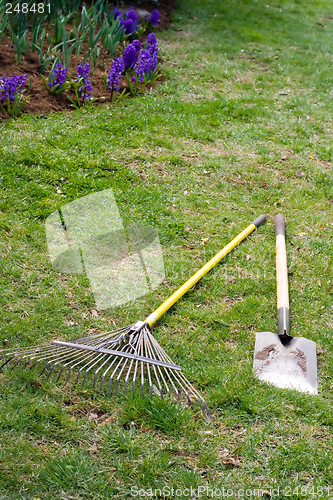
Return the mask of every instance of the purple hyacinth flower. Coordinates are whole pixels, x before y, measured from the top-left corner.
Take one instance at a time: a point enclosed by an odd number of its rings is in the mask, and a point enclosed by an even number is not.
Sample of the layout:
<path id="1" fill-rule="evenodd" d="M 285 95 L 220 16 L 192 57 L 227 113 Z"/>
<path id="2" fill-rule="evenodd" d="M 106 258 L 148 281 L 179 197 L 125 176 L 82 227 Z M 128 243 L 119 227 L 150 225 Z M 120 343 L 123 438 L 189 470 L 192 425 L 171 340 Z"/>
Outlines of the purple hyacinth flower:
<path id="1" fill-rule="evenodd" d="M 137 62 L 134 66 L 134 70 L 137 76 L 140 83 L 142 83 L 144 78 L 145 73 L 149 73 L 151 70 L 152 65 L 152 61 L 150 53 L 146 49 L 142 49 L 140 52 L 138 61 Z"/>
<path id="2" fill-rule="evenodd" d="M 131 43 L 125 48 L 123 56 L 124 66 L 125 70 L 129 69 L 134 66 L 138 59 L 138 54 L 135 43 Z"/>
<path id="3" fill-rule="evenodd" d="M 156 69 L 158 61 L 158 45 L 156 37 L 154 33 L 150 33 L 147 38 L 147 42 L 146 47 L 151 56 L 152 61 L 152 65 L 151 70 L 153 71 Z"/>
<path id="4" fill-rule="evenodd" d="M 138 18 L 137 14 L 134 9 L 129 9 L 126 14 L 127 20 L 129 19 L 133 21 L 133 27 L 135 31 L 137 28 L 138 22 Z"/>
<path id="5" fill-rule="evenodd" d="M 6 78 L 6 74 L 4 78 L 0 78 L 0 101 L 5 100 L 7 100 L 8 95 L 9 97 L 8 90 L 8 84 L 7 82 L 8 78 Z"/>
<path id="6" fill-rule="evenodd" d="M 115 7 L 113 11 L 113 17 L 115 21 L 118 17 L 122 16 L 121 15 L 121 11 L 117 8 Z"/>
<path id="7" fill-rule="evenodd" d="M 84 78 L 88 78 L 89 76 L 90 67 L 89 63 L 85 62 L 84 67 L 83 68 L 81 64 L 78 65 L 77 72 L 78 76 Z"/>
<path id="8" fill-rule="evenodd" d="M 158 10 L 156 8 L 147 19 L 151 24 L 153 26 L 157 26 L 158 23 L 160 18 L 160 14 Z"/>
<path id="9" fill-rule="evenodd" d="M 17 82 L 17 92 L 21 93 L 26 82 L 27 78 L 27 74 L 21 75 L 23 76 L 18 77 Z"/>
<path id="10" fill-rule="evenodd" d="M 107 81 L 107 85 L 112 93 L 115 89 L 119 92 L 119 81 L 122 74 L 124 68 L 124 64 L 123 60 L 119 57 L 117 57 L 113 62 L 111 69 L 108 75 Z"/>
<path id="11" fill-rule="evenodd" d="M 25 74 L 20 76 L 16 75 L 9 77 L 5 77 L 1 79 L 0 86 L 0 101 L 9 99 L 10 102 L 14 102 L 17 96 L 22 93 L 25 84 L 27 79 L 27 74 Z"/>
<path id="12" fill-rule="evenodd" d="M 157 39 L 155 33 L 150 33 L 147 37 L 147 45 L 156 45 L 157 43 Z"/>
<path id="13" fill-rule="evenodd" d="M 50 76 L 50 80 L 48 84 L 51 89 L 52 87 L 52 89 L 61 87 L 65 82 L 66 81 L 67 71 L 66 67 L 62 67 L 60 63 L 58 62 L 53 70 L 51 75 Z"/>
<path id="14" fill-rule="evenodd" d="M 133 24 L 133 20 L 131 19 L 122 19 L 121 17 L 120 21 L 124 31 L 124 34 L 131 35 L 135 30 Z"/>
<path id="15" fill-rule="evenodd" d="M 89 78 L 89 73 L 90 67 L 89 63 L 86 62 L 83 68 L 81 64 L 78 65 L 77 72 L 77 77 L 74 81 L 81 83 L 81 86 L 79 88 L 79 92 L 81 93 L 81 97 L 85 100 L 86 99 L 90 99 L 92 90 L 91 84 Z"/>
<path id="16" fill-rule="evenodd" d="M 135 46 L 137 54 L 139 53 L 141 48 L 141 44 L 139 40 L 138 41 L 137 39 L 133 41 L 131 45 Z"/>

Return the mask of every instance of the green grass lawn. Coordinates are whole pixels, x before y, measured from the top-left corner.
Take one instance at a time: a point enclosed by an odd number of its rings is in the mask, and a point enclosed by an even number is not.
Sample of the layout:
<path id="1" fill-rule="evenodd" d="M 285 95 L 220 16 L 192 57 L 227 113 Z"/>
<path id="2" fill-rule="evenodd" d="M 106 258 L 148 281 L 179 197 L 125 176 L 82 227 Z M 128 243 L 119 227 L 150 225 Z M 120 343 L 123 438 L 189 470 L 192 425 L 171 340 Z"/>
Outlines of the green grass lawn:
<path id="1" fill-rule="evenodd" d="M 214 418 L 208 424 L 198 411 L 158 399 L 101 397 L 90 391 L 55 385 L 55 380 L 39 377 L 39 371 L 5 370 L 1 373 L 0 438 L 0 499 L 91 499 L 132 498 L 132 486 L 146 490 L 167 487 L 170 493 L 154 498 L 173 498 L 171 489 L 207 487 L 230 490 L 237 499 L 240 489 L 259 490 L 268 498 L 332 498 L 333 494 L 333 390 L 332 386 L 333 350 L 332 268 L 333 256 L 333 123 L 333 3 L 323 1 L 243 0 L 181 0 L 177 5 L 172 28 L 159 35 L 165 80 L 143 95 L 113 107 L 105 105 L 47 117 L 27 116 L 0 124 L 0 262 L 1 338 L 9 341 L 8 347 L 44 343 L 54 338 L 74 338 L 89 328 L 110 329 L 144 318 L 232 238 L 261 213 L 267 213 L 267 222 L 226 258 L 159 321 L 153 334 L 207 401 Z M 84 275 L 59 275 L 48 259 L 44 222 L 51 212 L 77 198 L 112 187 L 125 225 L 153 225 L 158 231 L 164 252 L 166 279 L 158 289 L 130 305 L 92 315 L 94 300 Z M 274 216 L 281 211 L 286 217 L 292 333 L 317 342 L 319 396 L 277 389 L 259 382 L 252 374 L 255 331 L 276 331 L 276 298 Z M 206 490 L 200 498 L 211 498 Z"/>

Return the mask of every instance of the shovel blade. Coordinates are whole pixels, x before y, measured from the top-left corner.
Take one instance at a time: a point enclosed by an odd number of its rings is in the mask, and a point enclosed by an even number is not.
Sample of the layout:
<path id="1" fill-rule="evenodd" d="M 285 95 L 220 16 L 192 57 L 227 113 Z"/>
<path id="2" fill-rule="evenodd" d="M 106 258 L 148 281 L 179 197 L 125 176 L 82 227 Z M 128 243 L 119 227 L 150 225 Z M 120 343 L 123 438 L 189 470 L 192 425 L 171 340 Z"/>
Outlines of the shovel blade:
<path id="1" fill-rule="evenodd" d="M 258 332 L 256 336 L 254 356 L 253 369 L 259 379 L 281 388 L 293 389 L 302 392 L 317 394 L 317 370 L 316 347 L 315 342 L 302 337 L 292 337 L 287 345 L 283 345 L 279 336 L 270 332 Z"/>

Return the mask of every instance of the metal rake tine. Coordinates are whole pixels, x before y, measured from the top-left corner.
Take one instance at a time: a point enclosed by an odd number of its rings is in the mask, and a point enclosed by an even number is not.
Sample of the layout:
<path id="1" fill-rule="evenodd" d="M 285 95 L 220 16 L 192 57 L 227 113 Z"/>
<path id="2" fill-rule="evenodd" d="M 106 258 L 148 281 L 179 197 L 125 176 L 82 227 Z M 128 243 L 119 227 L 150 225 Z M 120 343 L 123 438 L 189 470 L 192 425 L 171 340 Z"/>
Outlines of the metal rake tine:
<path id="1" fill-rule="evenodd" d="M 165 369 L 166 374 L 172 386 L 178 400 L 180 401 L 180 394 L 177 386 L 175 385 L 173 380 L 168 370 Z M 170 392 L 169 393 L 170 395 Z"/>
<path id="2" fill-rule="evenodd" d="M 131 330 L 134 326 L 134 324 L 133 324 L 111 331 L 103 332 L 99 334 L 74 339 L 78 342 L 84 341 L 88 341 L 98 339 L 102 338 L 100 337 L 110 338 L 110 334 L 111 334 L 111 338 L 114 337 L 119 337 L 124 333 Z"/>
<path id="3" fill-rule="evenodd" d="M 205 401 L 196 390 L 188 381 L 184 375 L 180 373 L 179 375 L 179 379 L 183 379 L 183 381 L 179 380 L 179 383 L 182 387 L 189 400 L 189 405 L 193 408 L 192 404 L 188 391 L 185 391 L 183 386 L 182 385 L 182 381 L 185 383 L 190 390 L 192 394 L 192 397 L 196 399 L 198 401 L 200 400 L 204 405 L 206 409 L 208 418 L 210 419 L 212 418 L 209 410 Z M 203 410 L 203 414 L 205 413 Z"/>
<path id="4" fill-rule="evenodd" d="M 138 366 L 138 361 L 135 362 L 134 376 L 133 374 L 132 390 L 133 394 L 135 393 L 135 385 L 136 377 Z"/>
<path id="5" fill-rule="evenodd" d="M 150 368 L 149 364 L 147 364 L 147 372 L 148 376 L 149 388 L 150 396 L 152 393 L 153 388 L 152 385 L 152 381 L 151 377 Z M 144 333 L 143 346 L 144 355 L 147 357 L 149 356 L 147 353 L 147 347 L 145 341 L 145 335 Z"/>
<path id="6" fill-rule="evenodd" d="M 83 381 L 82 382 L 81 389 L 83 389 L 85 384 L 88 372 L 86 370 Z"/>
<path id="7" fill-rule="evenodd" d="M 141 361 L 141 390 L 142 396 L 144 399 L 144 365 Z M 143 352 L 142 341 L 141 342 L 141 346 L 140 355 L 143 356 Z"/>
<path id="8" fill-rule="evenodd" d="M 48 379 L 52 373 L 53 373 L 57 365 L 58 366 L 61 361 L 60 361 L 56 361 L 53 365 L 51 370 L 48 376 Z M 64 366 L 64 365 L 63 363 L 61 370 L 60 368 L 60 372 L 56 380 L 57 381 L 58 381 L 62 373 Z"/>
<path id="9" fill-rule="evenodd" d="M 103 374 L 101 380 L 101 384 L 99 389 L 99 393 L 101 394 L 103 389 L 103 386 L 105 378 L 106 375 L 111 368 L 114 363 L 115 363 L 117 359 L 115 356 L 112 361 L 108 367 Z M 109 381 L 108 391 L 108 395 L 110 395 L 111 391 L 112 379 L 112 374 Z"/>
<path id="10" fill-rule="evenodd" d="M 89 366 L 90 362 L 89 360 L 88 362 L 81 367 L 78 371 L 78 374 L 76 379 L 75 384 L 77 384 L 79 380 L 81 374 L 84 369 Z M 96 353 L 92 352 L 87 355 L 86 353 L 84 354 L 82 359 L 79 361 L 81 362 L 87 359 L 93 358 Z M 80 363 L 75 363 L 77 364 L 73 366 L 75 366 Z M 101 353 L 99 357 L 103 356 L 101 355 Z M 86 380 L 86 376 L 85 374 L 85 378 Z M 91 361 L 93 361 L 92 359 Z M 82 387 L 83 389 L 83 386 Z"/>
<path id="11" fill-rule="evenodd" d="M 105 378 L 106 375 L 111 368 L 114 363 L 115 363 L 117 358 L 115 356 L 113 360 L 108 367 L 104 372 L 101 379 L 100 393 L 100 395 L 102 391 Z M 108 396 L 110 393 L 110 391 L 112 380 L 110 380 L 108 390 Z"/>
<path id="12" fill-rule="evenodd" d="M 153 371 L 154 371 L 156 380 L 157 380 L 158 386 L 160 393 L 161 398 L 163 399 L 163 393 L 162 386 L 161 386 L 157 371 L 157 369 L 160 371 L 160 375 L 161 375 L 161 371 L 159 366 L 158 365 L 156 370 L 156 368 L 155 365 L 152 365 Z M 154 355 L 153 347 L 148 341 L 146 347 L 148 352 L 148 356 L 156 359 Z M 167 386 L 167 390 L 169 394 L 168 388 Z M 152 387 L 151 389 L 151 394 L 152 392 Z"/>
<path id="13" fill-rule="evenodd" d="M 78 370 L 78 374 L 75 383 L 75 385 L 77 385 L 81 374 L 84 369 L 88 366 L 89 366 L 90 362 L 94 360 L 91 360 L 84 365 Z M 84 354 L 82 359 L 73 366 L 74 367 L 81 363 L 83 361 L 87 359 L 93 358 L 96 354 L 97 353 L 93 352 L 89 354 L 88 355 Z M 100 358 L 102 355 L 101 353 Z"/>
<path id="14" fill-rule="evenodd" d="M 34 364 L 29 367 L 30 371 L 31 370 L 36 366 L 37 366 L 37 365 L 40 361 L 40 359 L 37 359 Z M 27 368 L 27 362 L 25 365 L 25 368 Z M 30 363 L 30 360 L 29 361 Z"/>
<path id="15" fill-rule="evenodd" d="M 87 345 L 96 347 L 96 349 L 107 346 L 109 348 L 113 348 L 114 345 L 114 350 L 119 349 L 123 339 L 125 333 L 130 330 L 130 327 L 125 327 L 113 333 L 110 338 L 109 332 L 104 332 L 104 333 L 92 336 L 80 338 L 81 339 L 75 339 L 75 342 Z"/>
<path id="16" fill-rule="evenodd" d="M 32 357 L 24 364 L 24 368 L 27 368 L 30 362 L 34 360 L 35 358 L 36 357 Z M 38 363 L 40 360 L 38 357 L 35 362 L 29 367 L 30 370 L 34 368 Z"/>
<path id="17" fill-rule="evenodd" d="M 174 383 L 171 377 L 174 377 L 181 388 L 187 397 L 190 405 L 192 408 L 192 403 L 188 392 L 185 388 L 183 384 L 189 388 L 193 396 L 198 397 L 202 399 L 198 392 L 194 388 L 188 381 L 185 376 L 181 373 L 177 374 L 173 372 L 170 374 L 168 370 L 165 370 L 170 381 L 176 393 L 178 399 L 180 400 L 179 392 Z M 171 359 L 161 348 L 158 344 L 154 338 L 156 345 L 155 346 L 162 355 L 162 359 L 171 363 L 173 363 Z"/>
<path id="18" fill-rule="evenodd" d="M 159 366 L 158 369 L 160 373 L 161 377 L 166 388 L 166 392 L 167 396 L 170 396 L 170 390 L 168 385 L 165 379 L 161 368 Z M 173 385 L 171 380 L 171 382 L 172 386 L 176 394 L 178 400 L 180 400 L 179 395 L 179 394 L 178 390 L 174 384 Z M 166 369 L 164 369 L 166 373 L 168 373 Z M 162 391 L 162 388 L 161 389 Z"/>
<path id="19" fill-rule="evenodd" d="M 141 363 L 141 391 L 143 399 L 145 397 L 144 392 L 144 372 L 143 363 Z"/>
<path id="20" fill-rule="evenodd" d="M 84 358 L 84 354 L 83 353 L 81 360 L 80 358 L 75 364 L 71 366 L 70 371 L 72 372 L 75 367 L 79 365 L 82 361 L 82 358 Z M 92 353 L 89 354 L 86 359 L 90 357 L 93 357 L 94 355 L 93 351 Z M 79 375 L 78 374 L 77 381 L 76 379 L 75 384 L 78 382 Z"/>
<path id="21" fill-rule="evenodd" d="M 186 394 L 188 401 L 189 405 L 193 411 L 193 406 L 192 402 L 188 393 L 186 393 Z"/>
<path id="22" fill-rule="evenodd" d="M 212 416 L 204 399 L 203 398 L 201 402 L 200 401 L 197 397 L 196 399 L 200 407 L 203 414 L 205 414 L 205 411 L 206 409 L 207 418 L 208 416 L 209 420 L 212 420 Z M 205 409 L 203 407 L 201 403 L 204 405 Z"/>
<path id="23" fill-rule="evenodd" d="M 152 340 L 152 345 L 154 345 L 155 351 L 157 354 L 157 358 L 161 360 L 162 361 L 168 361 L 169 363 L 173 363 L 171 359 L 166 356 L 164 351 L 161 348 L 153 336 L 150 333 L 150 336 Z M 180 401 L 180 397 L 178 389 L 175 385 L 168 371 L 165 367 L 164 370 L 176 394 L 178 400 Z M 163 373 L 160 367 L 158 367 L 162 379 L 166 388 L 167 394 L 168 395 L 170 395 L 170 391 L 167 383 L 163 375 Z"/>
<path id="24" fill-rule="evenodd" d="M 118 374 L 116 385 L 116 388 L 115 395 L 119 394 L 118 393 L 119 382 L 122 374 L 125 368 L 128 361 L 129 360 L 125 358 L 123 365 L 119 373 Z"/>
<path id="25" fill-rule="evenodd" d="M 9 363 L 10 363 L 11 360 L 16 357 L 16 354 L 15 354 L 11 357 L 0 366 L 0 370 Z"/>
<path id="26" fill-rule="evenodd" d="M 49 372 L 47 376 L 47 378 L 48 380 L 51 376 L 55 368 L 56 364 L 51 365 L 53 364 L 52 363 L 48 366 L 50 366 L 50 368 Z"/>
<path id="27" fill-rule="evenodd" d="M 118 359 L 114 356 L 113 360 L 112 361 L 108 367 L 104 372 L 101 379 L 100 391 L 100 395 L 101 394 L 103 387 L 104 382 L 106 374 L 107 374 L 113 365 L 117 360 Z M 130 348 L 125 346 L 124 351 L 128 351 L 129 349 Z M 109 390 L 108 389 L 108 394 L 110 394 Z M 111 387 L 110 384 L 109 382 L 109 387 Z M 113 375 L 112 373 L 111 378 Z M 112 381 L 111 382 L 112 384 Z"/>
<path id="28" fill-rule="evenodd" d="M 95 389 L 95 385 L 97 376 L 97 372 L 95 370 L 93 384 L 92 389 L 94 390 Z"/>
<path id="29" fill-rule="evenodd" d="M 112 376 L 110 376 L 108 388 L 108 394 L 109 396 L 111 392 L 112 380 L 113 382 Z"/>
<path id="30" fill-rule="evenodd" d="M 92 364 L 88 363 L 86 366 L 90 364 L 90 366 L 86 369 L 84 377 L 82 384 L 81 389 L 83 389 L 87 378 L 88 373 L 92 367 L 96 365 L 100 360 L 100 359 L 105 357 L 107 355 L 103 354 L 100 354 L 97 358 L 97 360 Z"/>
<path id="31" fill-rule="evenodd" d="M 37 358 L 33 365 L 30 366 L 29 370 L 32 370 L 36 365 L 42 361 L 43 361 L 48 358 L 46 357 L 42 358 Z M 45 365 L 42 371 L 41 370 L 41 375 L 44 373 L 45 369 L 49 367 L 51 360 L 49 360 Z M 31 358 L 25 363 L 24 368 L 27 368 L 31 360 L 35 359 L 36 358 Z"/>
<path id="32" fill-rule="evenodd" d="M 114 363 L 115 363 L 117 358 L 115 356 L 114 358 L 108 367 L 104 372 L 101 379 L 100 393 L 100 395 L 102 391 L 105 378 L 106 375 L 111 368 Z M 108 394 L 110 394 L 109 391 Z"/>
<path id="33" fill-rule="evenodd" d="M 81 367 L 78 371 L 77 377 L 75 381 L 75 385 L 77 385 L 82 371 Z"/>
<path id="34" fill-rule="evenodd" d="M 95 385 L 98 372 L 102 369 L 109 360 L 110 356 L 106 356 L 105 360 L 99 367 L 95 372 L 94 376 L 93 389 L 95 388 Z"/>
<path id="35" fill-rule="evenodd" d="M 27 347 L 19 349 L 12 349 L 14 348 L 0 350 L 0 360 L 1 360 L 8 356 L 13 355 L 24 354 L 24 352 L 32 351 L 37 348 L 35 347 L 37 346 L 30 346 L 32 347 Z"/>
<path id="36" fill-rule="evenodd" d="M 192 405 L 190 397 L 187 390 L 184 386 L 181 379 L 177 377 L 178 376 L 173 373 L 172 374 L 177 381 L 184 393 L 186 395 L 190 405 L 192 408 Z M 186 381 L 187 384 L 190 385 L 185 377 L 184 377 Z"/>
<path id="37" fill-rule="evenodd" d="M 135 384 L 138 371 L 138 360 L 135 361 L 135 366 L 133 375 L 132 388 L 132 392 L 134 395 L 135 391 Z M 137 344 L 141 342 L 142 334 L 143 336 L 142 329 L 139 334 L 139 336 L 137 340 Z"/>
<path id="38" fill-rule="evenodd" d="M 133 359 L 130 361 L 130 365 L 129 367 L 125 378 L 124 391 L 124 395 L 126 395 L 128 381 L 129 377 L 133 364 L 134 360 Z"/>
<path id="39" fill-rule="evenodd" d="M 65 349 L 61 354 L 60 358 L 56 358 L 57 362 L 57 364 L 62 363 L 66 364 L 67 365 L 76 361 L 80 362 L 86 358 L 87 356 L 87 352 L 83 352 L 72 348 L 65 347 Z"/>
<path id="40" fill-rule="evenodd" d="M 192 409 L 193 409 L 192 400 L 191 402 L 190 396 L 188 391 L 183 385 L 181 380 L 173 372 L 172 374 L 177 381 L 184 393 L 187 398 L 189 404 Z M 168 374 L 169 376 L 169 373 Z M 180 400 L 180 397 L 179 398 Z"/>
<path id="41" fill-rule="evenodd" d="M 47 362 L 44 366 L 43 371 L 42 369 L 41 376 L 44 372 L 44 371 L 48 369 L 49 367 L 49 362 Z"/>
<path id="42" fill-rule="evenodd" d="M 57 382 L 60 380 L 61 376 L 65 369 L 72 361 L 72 357 L 73 355 L 75 359 L 82 358 L 84 355 L 81 353 L 77 353 L 72 349 L 67 349 L 67 352 L 62 352 L 61 356 L 57 360 L 54 364 L 52 372 L 53 372 L 55 367 L 60 363 L 63 363 L 57 378 L 56 380 Z M 67 361 L 65 361 L 69 358 L 67 357 L 71 358 Z"/>
<path id="43" fill-rule="evenodd" d="M 1 360 L 12 354 L 18 353 L 17 352 L 17 350 L 13 349 L 8 349 L 4 350 L 1 350 L 0 353 L 2 353 L 0 357 L 0 361 Z"/>
<path id="44" fill-rule="evenodd" d="M 190 388 L 193 397 L 199 397 L 199 399 L 203 400 L 203 399 L 200 395 L 198 391 L 193 387 L 184 375 L 180 372 L 181 373 L 177 374 L 179 378 L 180 379 Z M 175 377 L 175 374 L 174 375 Z"/>
<path id="45" fill-rule="evenodd" d="M 52 361 L 52 360 L 49 359 L 44 366 L 43 371 L 42 369 L 41 375 L 43 374 L 46 369 L 48 369 Z M 44 358 L 40 359 L 38 360 L 41 361 L 42 361 L 46 358 L 42 359 Z M 32 368 L 38 363 L 36 363 L 30 368 Z"/>
<path id="46" fill-rule="evenodd" d="M 59 363 L 63 358 L 67 359 L 68 355 L 70 354 L 68 348 L 62 348 L 60 349 L 56 347 L 52 347 L 51 352 L 53 352 L 54 353 L 50 356 L 45 356 L 41 358 L 39 358 L 39 362 L 42 361 L 47 360 L 45 367 L 50 365 L 53 361 L 56 361 L 55 365 L 59 364 Z M 45 371 L 43 370 L 42 374 Z M 70 350 L 73 351 L 75 350 Z"/>
<path id="47" fill-rule="evenodd" d="M 153 367 L 152 366 L 155 376 L 155 377 L 157 381 L 159 390 L 160 390 L 160 395 L 163 400 L 163 392 L 162 392 L 158 377 L 155 366 L 154 364 Z M 150 395 L 152 395 L 153 390 L 153 386 L 155 386 L 155 384 L 153 384 L 151 378 L 150 373 L 148 373 L 148 376 L 150 380 Z"/>
<path id="48" fill-rule="evenodd" d="M 13 353 L 13 352 L 8 353 L 10 352 L 6 353 L 5 353 L 1 355 L 0 360 L 4 359 L 5 358 L 9 355 Z"/>
<path id="49" fill-rule="evenodd" d="M 162 380 L 165 386 L 166 390 L 166 395 L 169 396 L 170 396 L 170 391 L 166 381 L 163 375 L 163 373 L 161 367 L 158 366 L 157 368 L 160 374 Z M 174 389 L 177 395 L 177 396 L 179 400 L 178 391 L 176 389 L 175 385 L 174 388 Z M 163 394 L 162 385 L 160 388 L 161 393 Z M 167 372 L 167 371 L 165 368 L 164 370 Z"/>
<path id="50" fill-rule="evenodd" d="M 105 378 L 105 377 L 104 373 L 101 378 L 101 381 L 99 393 L 100 395 L 102 392 L 103 386 Z"/>
<path id="51" fill-rule="evenodd" d="M 64 358 L 66 362 L 66 360 L 71 353 L 68 351 L 73 351 L 72 349 L 67 351 L 69 352 L 64 355 L 66 356 L 62 356 L 59 358 L 55 358 L 55 361 L 54 359 L 45 366 L 45 369 L 47 365 L 51 366 L 51 368 L 47 377 L 48 378 L 51 376 L 55 369 L 59 364 L 63 362 Z M 60 371 L 60 373 L 58 376 L 57 380 L 59 380 L 60 377 L 64 367 L 65 363 L 63 363 L 62 368 Z M 52 363 L 53 361 L 53 365 Z"/>
<path id="52" fill-rule="evenodd" d="M 11 368 L 14 368 L 16 366 L 24 359 L 25 355 L 23 355 L 17 359 L 15 363 L 14 361 L 14 364 L 12 364 Z"/>
<path id="53" fill-rule="evenodd" d="M 66 379 L 65 378 L 64 387 L 69 382 L 71 374 L 73 370 L 73 367 L 69 367 Z M 57 380 L 58 381 L 60 379 L 61 375 L 63 372 L 66 365 L 65 364 L 62 368 L 61 372 L 60 372 L 58 377 Z"/>
<path id="54" fill-rule="evenodd" d="M 83 361 L 92 357 L 93 353 L 91 354 L 92 353 L 87 354 L 87 352 L 78 352 L 80 353 L 75 353 L 75 356 L 71 356 L 69 360 L 66 362 L 67 356 L 65 359 L 64 367 L 68 366 L 68 365 L 73 363 L 75 361 L 74 366 L 73 364 L 71 368 L 72 368 L 78 365 L 83 362 Z"/>
<path id="55" fill-rule="evenodd" d="M 98 375 L 99 370 L 106 364 L 109 358 L 109 355 L 108 357 L 107 355 L 105 360 L 99 368 L 95 371 L 94 376 L 93 385 L 92 389 L 95 389 L 96 380 Z"/>
<path id="56" fill-rule="evenodd" d="M 72 371 L 72 367 L 71 366 L 69 370 L 65 381 L 64 384 L 65 385 L 69 382 Z"/>
<path id="57" fill-rule="evenodd" d="M 62 366 L 60 371 L 56 380 L 56 382 L 58 382 L 65 368 L 66 364 L 65 362 Z"/>
<path id="58" fill-rule="evenodd" d="M 110 395 L 112 382 L 113 378 L 117 371 L 119 366 L 122 362 L 123 360 L 121 359 L 118 363 L 116 367 L 112 373 L 110 377 L 108 392 L 108 395 Z"/>
<path id="59" fill-rule="evenodd" d="M 20 362 L 26 355 L 24 352 L 20 351 L 14 353 L 12 357 L 3 364 L 0 368 L 0 369 L 10 362 L 10 361 L 18 356 L 20 357 L 16 360 L 16 362 L 12 365 L 12 369 L 13 368 L 19 364 Z"/>
<path id="60" fill-rule="evenodd" d="M 144 338 L 143 340 L 143 335 L 140 335 L 140 336 L 137 342 L 139 345 L 137 349 L 139 356 L 144 357 L 143 346 Z M 144 366 L 143 362 L 140 362 L 141 372 L 141 390 L 142 396 L 144 399 Z"/>
<path id="61" fill-rule="evenodd" d="M 43 347 L 43 351 L 38 352 L 38 351 L 34 353 L 34 356 L 30 357 L 30 358 L 25 364 L 25 368 L 27 368 L 28 364 L 33 360 L 36 358 L 37 358 L 35 363 L 31 366 L 30 365 L 30 369 L 31 369 L 38 364 L 37 363 L 46 359 L 49 359 L 49 354 L 47 353 L 52 353 L 55 349 L 55 347 L 50 346 L 45 346 L 45 350 Z M 42 358 L 37 356 L 41 356 L 42 354 Z M 45 357 L 44 354 L 47 354 Z"/>
<path id="62" fill-rule="evenodd" d="M 1 356 L 0 360 L 1 360 L 5 359 L 8 355 L 8 354 Z M 6 365 L 4 364 L 7 364 L 7 361 L 5 361 L 5 363 L 0 366 L 0 371 L 2 367 Z"/>

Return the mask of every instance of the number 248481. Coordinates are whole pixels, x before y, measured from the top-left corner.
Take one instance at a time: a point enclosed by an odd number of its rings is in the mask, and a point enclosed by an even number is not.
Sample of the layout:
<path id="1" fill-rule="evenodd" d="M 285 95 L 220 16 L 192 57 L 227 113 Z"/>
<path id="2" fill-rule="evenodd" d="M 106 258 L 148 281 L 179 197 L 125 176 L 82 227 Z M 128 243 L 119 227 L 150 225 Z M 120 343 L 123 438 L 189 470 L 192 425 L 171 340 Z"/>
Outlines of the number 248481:
<path id="1" fill-rule="evenodd" d="M 10 14 L 21 13 L 25 14 L 30 13 L 51 13 L 51 4 L 49 3 L 46 4 L 42 3 L 31 3 L 33 4 L 26 3 L 22 3 L 18 2 L 14 7 L 11 3 L 6 3 L 6 14 Z"/>
<path id="2" fill-rule="evenodd" d="M 288 486 L 284 490 L 284 496 L 290 497 L 294 497 L 295 495 L 303 497 L 320 498 L 324 496 L 329 498 L 333 491 L 331 486 L 323 486 L 325 487 L 319 486 L 316 487 L 312 486 L 306 486 L 293 488 Z"/>

